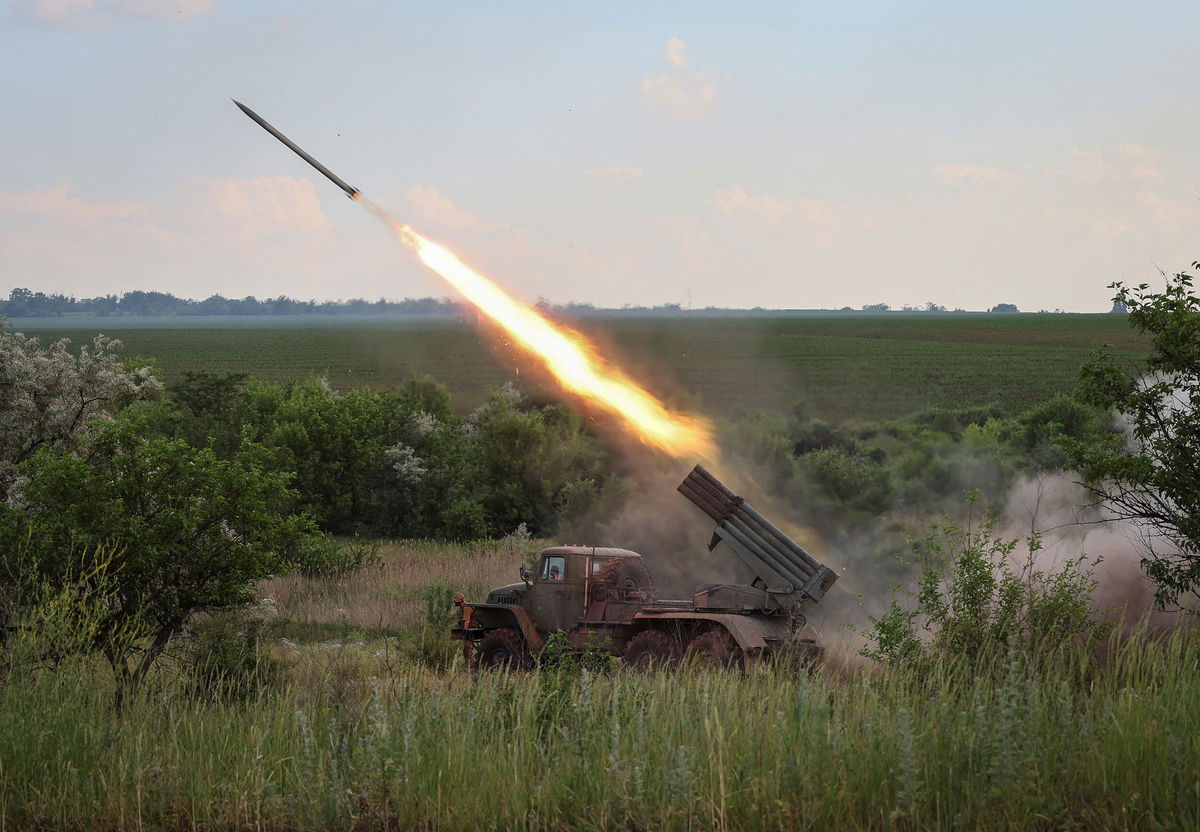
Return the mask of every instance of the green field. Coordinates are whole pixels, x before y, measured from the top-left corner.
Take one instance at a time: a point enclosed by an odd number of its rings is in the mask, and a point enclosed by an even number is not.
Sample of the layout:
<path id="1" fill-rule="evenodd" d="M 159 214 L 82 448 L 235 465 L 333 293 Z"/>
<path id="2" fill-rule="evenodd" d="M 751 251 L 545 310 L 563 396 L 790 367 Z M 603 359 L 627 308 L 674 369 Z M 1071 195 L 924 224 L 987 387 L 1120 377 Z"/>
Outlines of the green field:
<path id="1" fill-rule="evenodd" d="M 1044 314 L 1002 315 L 880 315 L 818 316 L 609 317 L 585 320 L 579 328 L 629 374 L 672 403 L 722 418 L 737 410 L 780 410 L 802 402 L 810 415 L 834 421 L 896 417 L 930 406 L 957 407 L 997 404 L 1011 414 L 1073 387 L 1078 369 L 1095 343 L 1109 343 L 1119 353 L 1138 357 L 1149 342 L 1131 331 L 1124 316 Z M 337 387 L 393 387 L 413 373 L 430 374 L 451 389 L 460 408 L 478 405 L 488 389 L 513 379 L 549 389 L 538 367 L 489 331 L 466 322 L 431 319 L 411 321 L 321 321 L 294 319 L 219 321 L 129 322 L 119 319 L 108 322 L 14 322 L 14 326 L 46 339 L 64 337 L 87 342 L 98 331 L 125 341 L 127 355 L 154 359 L 170 381 L 188 370 L 233 371 L 272 381 L 326 375 Z"/>

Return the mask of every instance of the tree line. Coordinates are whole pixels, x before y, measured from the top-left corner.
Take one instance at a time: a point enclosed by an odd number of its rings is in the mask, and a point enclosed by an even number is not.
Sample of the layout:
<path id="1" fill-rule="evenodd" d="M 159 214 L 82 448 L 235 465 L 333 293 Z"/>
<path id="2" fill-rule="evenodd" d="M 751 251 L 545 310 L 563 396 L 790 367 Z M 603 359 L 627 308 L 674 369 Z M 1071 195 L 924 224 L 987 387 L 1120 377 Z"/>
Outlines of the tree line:
<path id="1" fill-rule="evenodd" d="M 446 298 L 407 298 L 399 301 L 354 299 L 333 301 L 297 300 L 285 296 L 263 299 L 250 296 L 238 299 L 215 294 L 203 300 L 180 298 L 169 293 L 138 290 L 89 298 L 76 298 L 58 293 L 35 292 L 25 288 L 13 288 L 7 301 L 0 300 L 0 315 L 12 318 L 79 316 L 115 317 L 124 316 L 207 316 L 390 315 L 451 316 L 460 315 L 464 308 L 459 302 Z"/>

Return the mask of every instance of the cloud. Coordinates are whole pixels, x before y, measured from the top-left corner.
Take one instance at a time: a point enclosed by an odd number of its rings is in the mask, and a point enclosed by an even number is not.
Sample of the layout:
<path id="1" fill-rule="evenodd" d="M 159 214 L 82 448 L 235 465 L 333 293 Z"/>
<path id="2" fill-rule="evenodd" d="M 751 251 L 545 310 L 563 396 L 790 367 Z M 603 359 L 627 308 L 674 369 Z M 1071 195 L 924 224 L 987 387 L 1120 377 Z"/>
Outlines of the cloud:
<path id="1" fill-rule="evenodd" d="M 227 294 L 302 293 L 305 284 L 316 284 L 327 274 L 336 274 L 337 257 L 330 232 L 332 226 L 323 213 L 313 185 L 308 180 L 278 177 L 248 180 L 197 179 L 182 183 L 155 199 L 140 202 L 87 200 L 73 194 L 69 184 L 26 193 L 0 193 L 0 271 L 16 285 L 88 295 L 150 287 L 193 298 L 217 291 Z"/>
<path id="2" fill-rule="evenodd" d="M 1069 162 L 1074 180 L 1086 184 L 1092 184 L 1104 182 L 1130 182 L 1145 183 L 1156 182 L 1162 178 L 1160 167 L 1164 154 L 1160 150 L 1133 144 L 1126 144 L 1114 148 L 1093 150 L 1071 149 Z"/>
<path id="3" fill-rule="evenodd" d="M 921 305 L 930 300 L 952 307 L 983 309 L 1003 300 L 1029 310 L 1061 308 L 1079 311 L 1107 311 L 1112 302 L 1104 284 L 1119 279 L 1154 281 L 1156 262 L 1169 272 L 1185 268 L 1195 257 L 1196 229 L 1200 228 L 1200 164 L 1156 148 L 1124 145 L 1106 148 L 1068 149 L 1010 170 L 985 160 L 936 165 L 929 172 L 946 187 L 927 192 L 833 197 L 826 201 L 731 185 L 710 191 L 703 202 L 707 211 L 699 228 L 680 223 L 666 233 L 689 271 L 689 286 L 710 286 L 705 302 L 736 303 L 748 294 L 764 305 L 859 306 L 868 302 Z"/>
<path id="4" fill-rule="evenodd" d="M 406 196 L 419 221 L 425 224 L 447 229 L 475 229 L 487 231 L 496 231 L 508 229 L 507 225 L 485 223 L 473 212 L 459 208 L 446 196 L 433 187 L 415 184 L 406 191 Z"/>
<path id="5" fill-rule="evenodd" d="M 684 69 L 690 66 L 690 60 L 683 54 L 687 44 L 680 38 L 673 37 L 667 40 L 665 51 L 666 58 L 673 69 Z"/>
<path id="6" fill-rule="evenodd" d="M 674 120 L 693 121 L 705 119 L 712 114 L 717 92 L 717 81 L 720 73 L 710 67 L 698 67 L 695 72 L 685 72 L 692 64 L 684 54 L 686 43 L 678 38 L 669 38 L 665 48 L 665 55 L 670 68 L 667 73 L 651 73 L 642 80 L 640 87 L 642 98 L 649 106 Z"/>
<path id="7" fill-rule="evenodd" d="M 705 202 L 727 216 L 731 216 L 739 213 L 761 218 L 771 225 L 778 225 L 793 217 L 807 223 L 829 224 L 833 220 L 831 206 L 826 203 L 810 199 L 782 200 L 763 194 L 752 196 L 739 186 L 726 189 L 718 189 Z"/>
<path id="8" fill-rule="evenodd" d="M 140 19 L 177 20 L 189 19 L 212 12 L 216 7 L 214 0 L 19 0 L 15 7 L 18 12 L 26 17 L 48 25 L 69 28 L 94 29 Z"/>
<path id="9" fill-rule="evenodd" d="M 618 181 L 630 180 L 640 178 L 644 173 L 644 168 L 631 165 L 589 169 L 584 171 L 584 175 L 590 178 L 599 180 Z"/>
<path id="10" fill-rule="evenodd" d="M 324 215 L 312 181 L 282 176 L 249 180 L 215 179 L 192 180 L 184 186 L 198 202 L 212 206 L 221 215 L 236 223 L 243 236 L 258 237 L 284 229 L 305 234 L 312 234 L 328 231 L 332 225 Z"/>
<path id="11" fill-rule="evenodd" d="M 973 185 L 997 185 L 1006 184 L 1016 181 L 1016 176 L 1012 173 L 1003 171 L 997 168 L 955 163 L 933 165 L 933 175 L 940 183 L 953 187 L 965 187 Z"/>
<path id="12" fill-rule="evenodd" d="M 109 202 L 90 202 L 71 195 L 72 187 L 68 184 L 63 184 L 50 189 L 21 193 L 0 193 L 0 218 L 9 219 L 23 217 L 33 217 L 80 222 L 101 222 L 106 220 L 130 217 L 142 212 L 147 208 L 147 204 L 121 201 Z"/>
<path id="13" fill-rule="evenodd" d="M 1200 229 L 1200 198 L 1194 194 L 1200 193 L 1200 187 L 1197 187 L 1190 199 L 1182 199 L 1165 196 L 1146 190 L 1140 191 L 1136 196 L 1136 202 L 1151 212 L 1155 222 L 1167 227 L 1193 230 Z"/>

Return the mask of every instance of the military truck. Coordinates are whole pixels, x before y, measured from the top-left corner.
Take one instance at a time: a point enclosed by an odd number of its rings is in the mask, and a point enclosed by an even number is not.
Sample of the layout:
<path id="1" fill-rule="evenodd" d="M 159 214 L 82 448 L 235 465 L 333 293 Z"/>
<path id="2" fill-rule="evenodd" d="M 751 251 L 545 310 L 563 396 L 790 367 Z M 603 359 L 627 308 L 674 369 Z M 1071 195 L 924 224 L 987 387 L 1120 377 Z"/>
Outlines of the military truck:
<path id="1" fill-rule="evenodd" d="M 459 593 L 454 600 L 461 613 L 451 636 L 464 642 L 464 654 L 474 669 L 529 668 L 551 634 L 561 632 L 577 651 L 599 644 L 634 667 L 669 666 L 686 659 L 722 666 L 747 666 L 766 657 L 787 657 L 806 664 L 820 655 L 819 645 L 801 636 L 806 605 L 817 602 L 838 578 L 835 572 L 816 559 L 702 467 L 697 465 L 677 489 L 716 523 L 709 551 L 724 543 L 756 576 L 750 585 L 711 584 L 698 587 L 690 600 L 661 600 L 640 554 L 627 549 L 590 546 L 557 546 L 541 550 L 536 571 L 522 569 L 519 582 L 493 589 L 482 603 L 469 602 Z"/>

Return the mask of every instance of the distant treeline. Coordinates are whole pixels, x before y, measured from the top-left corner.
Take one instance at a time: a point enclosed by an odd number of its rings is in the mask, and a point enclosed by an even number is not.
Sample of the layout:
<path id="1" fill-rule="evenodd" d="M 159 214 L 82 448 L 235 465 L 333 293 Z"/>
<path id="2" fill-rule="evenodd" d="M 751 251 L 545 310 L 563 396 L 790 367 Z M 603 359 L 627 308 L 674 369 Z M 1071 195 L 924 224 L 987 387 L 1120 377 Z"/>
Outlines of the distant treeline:
<path id="1" fill-rule="evenodd" d="M 0 316 L 11 318 L 80 316 L 116 317 L 125 316 L 371 316 L 459 316 L 465 309 L 465 304 L 450 298 L 407 298 L 398 301 L 354 299 L 333 301 L 297 300 L 286 296 L 264 299 L 249 296 L 239 299 L 213 295 L 203 300 L 179 298 L 169 293 L 139 290 L 90 298 L 77 298 L 57 293 L 34 292 L 26 288 L 13 288 L 7 301 L 0 300 Z M 930 302 L 922 306 L 905 305 L 897 311 L 884 303 L 867 304 L 856 310 L 848 306 L 840 309 L 739 309 L 718 307 L 688 308 L 676 303 L 647 306 L 625 305 L 619 308 L 604 308 L 585 303 L 552 304 L 540 299 L 536 305 L 541 310 L 570 316 L 605 315 L 822 315 L 862 312 L 871 313 L 901 312 L 916 313 L 966 312 Z M 1021 312 L 1015 304 L 1001 303 L 987 309 L 988 313 L 1013 314 Z M 1125 313 L 1124 305 L 1114 304 L 1113 313 Z"/>
<path id="2" fill-rule="evenodd" d="M 451 298 L 407 298 L 399 301 L 354 299 L 333 301 L 297 300 L 286 296 L 264 299 L 248 296 L 240 299 L 214 295 L 202 300 L 180 298 L 168 293 L 139 290 L 91 298 L 78 298 L 56 293 L 35 292 L 25 288 L 11 289 L 8 301 L 0 300 L 0 315 L 12 318 L 82 316 L 118 317 L 123 316 L 299 316 L 307 315 L 386 316 L 458 316 L 467 306 Z M 819 312 L 824 310 L 733 310 L 711 307 L 701 310 L 688 310 L 677 304 L 664 304 L 651 307 L 627 305 L 619 309 L 603 309 L 584 303 L 553 304 L 543 299 L 536 304 L 542 311 L 577 315 L 621 313 L 632 314 L 735 313 Z"/>
<path id="3" fill-rule="evenodd" d="M 121 294 L 78 299 L 60 294 L 48 294 L 15 287 L 11 292 L 7 301 L 0 301 L 0 314 L 10 318 L 78 316 L 197 316 L 392 315 L 458 315 L 463 309 L 459 302 L 445 298 L 406 299 L 398 301 L 357 299 L 333 301 L 302 301 L 283 296 L 261 300 L 251 295 L 240 299 L 214 295 L 203 300 L 180 298 L 168 293 L 136 290 Z"/>

